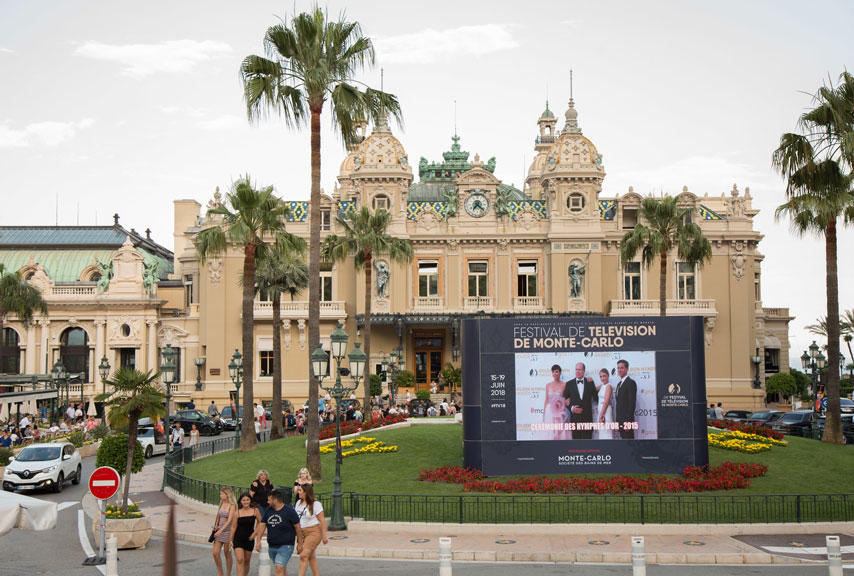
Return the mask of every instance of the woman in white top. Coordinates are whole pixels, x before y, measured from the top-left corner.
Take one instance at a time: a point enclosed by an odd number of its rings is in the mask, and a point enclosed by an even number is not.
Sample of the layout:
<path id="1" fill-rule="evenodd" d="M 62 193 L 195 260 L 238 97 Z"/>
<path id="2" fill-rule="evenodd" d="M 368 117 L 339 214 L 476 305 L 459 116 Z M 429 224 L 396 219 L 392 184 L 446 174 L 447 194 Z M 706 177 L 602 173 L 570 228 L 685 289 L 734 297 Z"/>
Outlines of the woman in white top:
<path id="1" fill-rule="evenodd" d="M 305 483 L 297 488 L 299 500 L 296 504 L 295 509 L 300 518 L 301 533 L 298 539 L 296 551 L 300 557 L 299 576 L 305 576 L 308 566 L 310 565 L 314 576 L 319 576 L 318 565 L 315 552 L 321 541 L 326 545 L 328 542 L 322 504 L 315 499 L 312 484 Z"/>
<path id="2" fill-rule="evenodd" d="M 190 433 L 189 438 L 188 446 L 194 446 L 198 445 L 200 436 L 198 429 L 196 424 L 192 424 Z"/>
<path id="3" fill-rule="evenodd" d="M 596 388 L 600 400 L 597 422 L 609 426 L 614 422 L 615 400 L 615 396 L 613 393 L 613 387 L 609 382 L 609 370 L 602 368 L 599 373 L 601 383 Z M 610 428 L 597 430 L 597 439 L 614 439 L 614 430 Z"/>

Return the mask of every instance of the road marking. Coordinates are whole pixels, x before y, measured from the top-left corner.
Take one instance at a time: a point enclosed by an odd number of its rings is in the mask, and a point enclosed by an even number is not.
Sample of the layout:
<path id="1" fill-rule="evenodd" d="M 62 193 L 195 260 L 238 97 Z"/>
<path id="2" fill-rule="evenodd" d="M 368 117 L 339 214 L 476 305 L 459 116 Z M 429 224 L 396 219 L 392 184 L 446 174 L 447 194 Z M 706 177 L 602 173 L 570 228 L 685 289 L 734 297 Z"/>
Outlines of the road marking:
<path id="1" fill-rule="evenodd" d="M 58 511 L 62 511 L 63 510 L 79 504 L 81 502 L 77 502 L 67 501 L 69 502 L 64 502 L 60 503 L 57 507 Z"/>
<path id="2" fill-rule="evenodd" d="M 78 533 L 81 546 L 87 557 L 94 557 L 96 554 L 89 541 L 86 530 L 85 516 L 83 510 L 78 510 Z M 100 571 L 102 575 L 106 576 L 106 566 L 94 566 Z"/>
<path id="3" fill-rule="evenodd" d="M 822 555 L 827 555 L 827 547 L 784 547 L 762 546 L 762 548 L 771 553 L 779 553 L 784 554 L 788 553 L 793 554 Z M 854 545 L 840 547 L 840 553 L 845 554 L 854 553 Z"/>

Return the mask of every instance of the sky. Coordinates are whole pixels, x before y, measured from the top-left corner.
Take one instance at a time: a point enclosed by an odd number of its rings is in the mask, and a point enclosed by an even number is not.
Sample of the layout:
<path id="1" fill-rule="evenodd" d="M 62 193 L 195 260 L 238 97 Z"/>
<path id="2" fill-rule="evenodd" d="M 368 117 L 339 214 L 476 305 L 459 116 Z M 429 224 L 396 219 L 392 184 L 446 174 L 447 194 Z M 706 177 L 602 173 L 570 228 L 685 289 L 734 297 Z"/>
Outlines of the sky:
<path id="1" fill-rule="evenodd" d="M 821 0 L 810 3 L 775 1 L 578 2 L 569 0 L 411 3 L 365 0 L 323 4 L 334 18 L 346 9 L 346 19 L 358 21 L 377 48 L 376 66 L 358 77 L 370 86 L 382 87 L 400 97 L 404 126 L 392 126 L 414 164 L 423 156 L 435 162 L 448 147 L 456 126 L 464 150 L 497 159 L 496 176 L 521 188 L 545 101 L 562 122 L 569 95 L 569 69 L 580 126 L 602 154 L 607 174 L 601 196 L 625 195 L 630 185 L 639 193 L 679 194 L 683 186 L 700 196 L 750 188 L 762 241 L 763 304 L 789 308 L 796 317 L 790 326 L 791 356 L 795 361 L 814 338 L 803 328 L 826 313 L 824 241 L 794 236 L 785 220 L 775 222 L 773 209 L 785 200 L 784 181 L 771 169 L 771 155 L 782 133 L 793 131 L 819 85 L 840 75 L 854 52 L 854 2 Z M 311 2 L 152 1 L 136 3 L 80 0 L 34 2 L 0 0 L 0 225 L 109 224 L 117 212 L 124 227 L 152 231 L 153 240 L 172 248 L 172 200 L 192 198 L 205 205 L 218 185 L 224 190 L 239 176 L 248 174 L 286 199 L 307 200 L 310 186 L 308 130 L 290 130 L 276 117 L 256 123 L 248 122 L 238 73 L 241 60 L 249 54 L 262 54 L 265 29 L 313 6 Z M 331 193 L 345 150 L 325 119 L 323 137 L 322 187 Z M 840 309 L 854 309 L 854 269 L 846 249 L 854 235 L 849 229 L 839 234 Z"/>

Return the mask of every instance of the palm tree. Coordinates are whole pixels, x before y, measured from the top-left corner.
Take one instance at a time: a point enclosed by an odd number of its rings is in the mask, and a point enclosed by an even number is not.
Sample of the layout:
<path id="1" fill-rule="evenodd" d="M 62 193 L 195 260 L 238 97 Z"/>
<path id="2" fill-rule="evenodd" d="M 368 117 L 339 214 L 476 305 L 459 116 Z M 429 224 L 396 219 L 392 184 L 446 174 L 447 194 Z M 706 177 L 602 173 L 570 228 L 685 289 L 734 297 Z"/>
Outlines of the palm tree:
<path id="1" fill-rule="evenodd" d="M 166 396 L 154 385 L 161 373 L 142 372 L 127 366 L 121 368 L 105 381 L 112 391 L 96 396 L 96 401 L 105 403 L 111 425 L 117 428 L 128 427 L 128 450 L 122 497 L 122 513 L 126 513 L 133 458 L 137 442 L 139 418 L 147 417 L 154 420 L 166 413 L 164 403 Z"/>
<path id="2" fill-rule="evenodd" d="M 5 319 L 10 313 L 15 315 L 25 326 L 31 325 L 36 312 L 46 316 L 48 312 L 47 305 L 40 291 L 36 288 L 27 284 L 17 272 L 6 271 L 5 266 L 0 263 L 0 335 L 2 335 Z"/>
<path id="3" fill-rule="evenodd" d="M 661 198 L 646 197 L 641 203 L 639 213 L 641 221 L 621 239 L 621 258 L 623 262 L 631 261 L 640 250 L 643 264 L 648 270 L 658 257 L 660 266 L 660 316 L 666 316 L 666 296 L 668 257 L 675 246 L 679 261 L 700 266 L 711 259 L 711 244 L 703 235 L 700 226 L 691 221 L 691 208 L 679 208 L 675 198 L 668 195 Z"/>
<path id="4" fill-rule="evenodd" d="M 319 346 L 320 253 L 320 228 L 321 114 L 327 101 L 331 102 L 332 124 L 338 129 L 346 146 L 353 141 L 356 119 L 377 118 L 382 114 L 390 114 L 400 123 L 401 119 L 399 103 L 395 96 L 369 87 L 358 88 L 354 79 L 356 72 L 374 64 L 374 48 L 370 39 L 362 35 L 361 26 L 355 22 L 347 22 L 343 13 L 338 21 L 329 21 L 324 11 L 316 5 L 311 11 L 297 15 L 288 23 L 276 24 L 267 30 L 264 41 L 267 57 L 252 55 L 246 57 L 240 66 L 249 120 L 256 120 L 272 112 L 282 116 L 289 127 L 302 126 L 308 119 L 310 127 L 311 175 L 309 258 L 310 281 L 309 288 L 309 354 Z M 320 479 L 319 427 L 314 418 L 309 418 L 307 432 L 307 466 L 313 478 Z M 309 370 L 309 412 L 316 415 L 318 407 L 318 381 Z"/>
<path id="5" fill-rule="evenodd" d="M 273 362 L 272 417 L 271 439 L 283 438 L 282 413 L 282 363 L 281 340 L 281 292 L 288 292 L 293 300 L 296 294 L 308 286 L 309 280 L 309 272 L 304 260 L 306 245 L 304 239 L 288 234 L 285 238 L 280 238 L 271 246 L 262 251 L 257 261 L 256 280 L 258 290 L 268 293 L 272 297 L 273 317 Z"/>
<path id="6" fill-rule="evenodd" d="M 772 165 L 787 180 L 786 191 L 787 201 L 776 209 L 776 218 L 786 214 L 791 220 L 792 228 L 798 235 L 812 233 L 825 238 L 828 364 L 836 367 L 839 363 L 840 324 L 838 298 L 837 247 L 837 222 L 841 218 L 844 226 L 854 220 L 854 191 L 852 187 L 852 167 L 854 163 L 854 76 L 844 71 L 836 87 L 831 83 L 820 88 L 814 97 L 815 108 L 801 115 L 799 122 L 801 133 L 786 133 L 781 136 L 780 144 L 772 155 Z M 827 419 L 823 442 L 842 443 L 839 376 L 836 370 L 829 370 L 825 389 L 827 397 Z"/>
<path id="7" fill-rule="evenodd" d="M 278 235 L 284 231 L 284 218 L 288 211 L 287 206 L 273 194 L 273 186 L 257 189 L 247 174 L 244 178 L 238 179 L 226 195 L 226 203 L 208 210 L 207 215 L 221 217 L 217 224 L 198 232 L 195 243 L 202 264 L 206 259 L 224 254 L 230 244 L 242 247 L 244 258 L 242 281 L 242 297 L 243 401 L 249 411 L 254 403 L 253 375 L 254 363 L 254 298 L 256 254 L 266 235 Z M 241 431 L 240 448 L 243 452 L 257 448 L 257 440 L 252 426 L 244 426 Z"/>
<path id="8" fill-rule="evenodd" d="M 392 236 L 388 234 L 388 227 L 392 219 L 391 213 L 382 209 L 372 213 L 367 206 L 362 206 L 360 211 L 351 216 L 351 220 L 337 219 L 338 225 L 342 227 L 344 232 L 342 236 L 330 235 L 326 237 L 323 247 L 323 259 L 327 261 L 341 261 L 353 254 L 356 269 L 364 269 L 365 275 L 364 336 L 364 351 L 370 362 L 372 285 L 372 265 L 375 257 L 386 256 L 397 262 L 410 262 L 413 256 L 413 249 L 410 241 Z M 370 394 L 369 375 L 365 382 L 365 410 L 370 407 Z"/>

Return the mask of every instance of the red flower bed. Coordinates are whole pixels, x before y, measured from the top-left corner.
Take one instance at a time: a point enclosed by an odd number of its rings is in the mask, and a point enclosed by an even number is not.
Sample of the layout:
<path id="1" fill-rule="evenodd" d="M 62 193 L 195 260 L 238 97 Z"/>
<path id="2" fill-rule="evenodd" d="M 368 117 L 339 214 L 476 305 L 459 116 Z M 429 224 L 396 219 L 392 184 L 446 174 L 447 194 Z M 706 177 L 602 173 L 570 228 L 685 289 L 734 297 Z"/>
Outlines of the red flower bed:
<path id="1" fill-rule="evenodd" d="M 753 434 L 774 439 L 781 440 L 785 437 L 782 433 L 774 431 L 768 426 L 746 423 L 738 421 L 724 420 L 712 420 L 709 425 L 717 428 Z"/>
<path id="2" fill-rule="evenodd" d="M 354 420 L 341 422 L 341 436 L 369 430 L 392 424 L 406 421 L 407 418 L 403 415 L 392 415 L 388 417 L 361 422 Z M 319 439 L 321 440 L 335 437 L 336 433 L 336 428 L 334 423 L 324 425 L 319 432 Z"/>
<path id="3" fill-rule="evenodd" d="M 742 464 L 726 462 L 720 465 L 704 468 L 689 466 L 684 469 L 682 477 L 662 476 L 631 477 L 622 475 L 605 478 L 591 478 L 584 476 L 569 476 L 554 479 L 542 476 L 503 481 L 484 480 L 480 471 L 449 467 L 422 471 L 419 477 L 422 481 L 461 483 L 465 492 L 490 492 L 552 494 L 626 494 L 679 493 L 737 489 L 750 487 L 750 478 L 766 475 L 768 467 L 760 464 Z"/>

